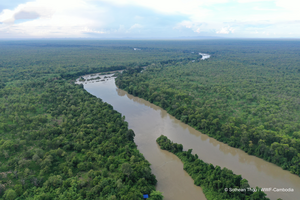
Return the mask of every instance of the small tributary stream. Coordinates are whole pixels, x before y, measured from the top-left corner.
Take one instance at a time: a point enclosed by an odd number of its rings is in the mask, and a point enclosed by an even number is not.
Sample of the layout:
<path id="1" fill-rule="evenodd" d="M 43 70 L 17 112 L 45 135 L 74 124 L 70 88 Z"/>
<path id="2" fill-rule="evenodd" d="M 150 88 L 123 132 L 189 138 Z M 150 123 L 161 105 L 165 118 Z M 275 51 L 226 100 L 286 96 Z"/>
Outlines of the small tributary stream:
<path id="1" fill-rule="evenodd" d="M 183 144 L 184 150 L 193 149 L 193 154 L 197 153 L 200 159 L 208 163 L 225 167 L 240 175 L 248 180 L 251 187 L 274 188 L 292 188 L 295 192 L 266 192 L 268 197 L 271 199 L 281 198 L 285 200 L 295 200 L 300 199 L 300 178 L 287 171 L 283 170 L 279 167 L 254 156 L 251 156 L 241 150 L 229 146 L 205 135 L 176 119 L 161 108 L 142 99 L 135 97 L 116 87 L 114 78 L 109 76 L 105 80 L 102 75 L 103 81 L 99 80 L 94 80 L 82 82 L 86 91 L 93 95 L 112 105 L 114 109 L 121 113 L 129 124 L 129 128 L 134 130 L 135 134 L 135 142 L 138 146 L 139 150 L 151 164 L 152 171 L 158 180 L 157 189 L 162 192 L 166 200 L 192 200 L 197 199 L 201 200 L 205 198 L 201 188 L 194 185 L 194 181 L 183 169 L 183 165 L 179 159 L 174 155 L 166 151 L 161 150 L 155 141 L 160 135 L 164 135 L 174 142 Z M 93 78 L 88 75 L 86 79 Z"/>

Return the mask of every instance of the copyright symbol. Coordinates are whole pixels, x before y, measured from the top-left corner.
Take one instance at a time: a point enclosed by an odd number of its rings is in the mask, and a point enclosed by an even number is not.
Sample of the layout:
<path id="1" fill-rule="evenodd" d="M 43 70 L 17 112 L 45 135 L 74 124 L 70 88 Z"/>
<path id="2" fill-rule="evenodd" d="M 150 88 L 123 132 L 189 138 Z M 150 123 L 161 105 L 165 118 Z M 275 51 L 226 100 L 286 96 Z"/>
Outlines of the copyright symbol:
<path id="1" fill-rule="evenodd" d="M 228 188 L 223 189 L 225 190 L 226 193 L 228 190 Z"/>

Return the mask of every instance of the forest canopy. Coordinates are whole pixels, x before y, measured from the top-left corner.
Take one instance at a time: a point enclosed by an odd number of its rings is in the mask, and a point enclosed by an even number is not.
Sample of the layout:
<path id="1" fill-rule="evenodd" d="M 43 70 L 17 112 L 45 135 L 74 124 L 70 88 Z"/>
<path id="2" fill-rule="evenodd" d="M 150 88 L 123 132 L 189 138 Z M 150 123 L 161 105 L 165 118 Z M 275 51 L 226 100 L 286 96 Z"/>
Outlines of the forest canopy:
<path id="1" fill-rule="evenodd" d="M 0 199 L 116 199 L 142 199 L 144 194 L 149 194 L 150 199 L 163 199 L 162 193 L 155 190 L 156 180 L 155 176 L 151 173 L 150 164 L 138 150 L 134 142 L 134 132 L 128 126 L 124 116 L 113 110 L 112 106 L 86 92 L 81 85 L 75 85 L 74 80 L 80 75 L 96 72 L 103 72 L 136 67 L 146 65 L 157 60 L 167 63 L 171 59 L 190 59 L 181 51 L 150 48 L 139 52 L 134 52 L 133 47 L 123 46 L 116 47 L 114 43 L 107 46 L 94 46 L 88 42 L 84 45 L 70 42 L 28 42 L 1 42 L 0 51 L 0 172 Z"/>
<path id="2" fill-rule="evenodd" d="M 217 139 L 274 163 L 300 176 L 299 87 L 299 41 L 223 40 L 193 41 L 107 41 L 37 40 L 15 41 L 0 41 L 0 199 L 142 199 L 142 194 L 149 194 L 151 199 L 163 199 L 162 193 L 155 190 L 156 178 L 151 172 L 150 164 L 137 149 L 134 140 L 134 132 L 130 130 L 124 116 L 117 112 L 108 104 L 86 92 L 83 87 L 74 84 L 75 79 L 86 74 L 127 69 L 117 78 L 116 85 L 132 94 L 143 98 L 163 108 L 180 120 Z M 201 60 L 200 52 L 211 54 L 210 60 Z M 142 49 L 135 52 L 134 48 Z"/>
<path id="3" fill-rule="evenodd" d="M 117 78 L 116 83 L 118 87 L 134 95 L 145 99 L 165 109 L 172 115 L 183 122 L 208 135 L 228 144 L 233 147 L 240 148 L 248 153 L 262 158 L 300 176 L 300 100 L 299 96 L 300 86 L 300 60 L 299 41 L 250 41 L 220 41 L 218 45 L 212 41 L 210 47 L 199 45 L 206 53 L 210 54 L 211 58 L 204 60 L 177 62 L 165 64 L 159 64 L 148 66 L 141 74 L 138 70 L 133 74 L 126 71 Z"/>

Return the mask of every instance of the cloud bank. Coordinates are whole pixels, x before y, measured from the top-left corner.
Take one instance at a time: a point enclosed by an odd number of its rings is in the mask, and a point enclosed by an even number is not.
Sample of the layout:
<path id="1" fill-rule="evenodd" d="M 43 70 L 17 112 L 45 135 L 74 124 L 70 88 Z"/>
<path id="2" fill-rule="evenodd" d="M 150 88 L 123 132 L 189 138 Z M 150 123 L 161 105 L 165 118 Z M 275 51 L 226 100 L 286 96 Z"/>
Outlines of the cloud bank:
<path id="1" fill-rule="evenodd" d="M 202 0 L 155 0 L 149 1 L 129 0 L 23 0 L 21 2 L 8 6 L 0 4 L 0 25 L 0 38 L 121 38 L 125 37 L 140 38 L 172 38 L 186 36 L 202 36 L 243 37 L 289 37 L 300 38 L 300 13 L 298 10 L 300 3 L 294 0 L 210 0 L 212 1 Z"/>

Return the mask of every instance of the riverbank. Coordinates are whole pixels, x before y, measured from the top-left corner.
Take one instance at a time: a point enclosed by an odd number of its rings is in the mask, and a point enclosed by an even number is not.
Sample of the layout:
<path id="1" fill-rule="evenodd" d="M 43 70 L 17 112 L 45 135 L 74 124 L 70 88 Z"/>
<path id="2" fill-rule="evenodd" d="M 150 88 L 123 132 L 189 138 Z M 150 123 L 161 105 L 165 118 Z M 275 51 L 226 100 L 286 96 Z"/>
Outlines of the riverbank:
<path id="1" fill-rule="evenodd" d="M 176 155 L 184 164 L 184 170 L 192 177 L 195 182 L 194 184 L 202 187 L 205 195 L 208 200 L 214 200 L 231 199 L 242 200 L 246 199 L 259 200 L 270 200 L 266 196 L 266 194 L 262 191 L 263 189 L 257 187 L 253 188 L 250 187 L 247 180 L 242 178 L 240 175 L 233 174 L 232 170 L 225 168 L 221 169 L 220 166 L 213 166 L 212 164 L 206 163 L 199 159 L 197 154 L 192 155 L 192 148 L 187 151 L 183 151 L 183 146 L 180 144 L 174 143 L 165 136 L 161 135 L 156 141 L 161 149 L 168 151 Z"/>
<path id="2" fill-rule="evenodd" d="M 194 153 L 198 154 L 199 158 L 208 163 L 212 163 L 215 166 L 225 167 L 231 170 L 236 174 L 241 174 L 244 178 L 248 180 L 251 187 L 272 188 L 293 188 L 294 192 L 287 193 L 283 192 L 274 192 L 272 191 L 266 192 L 268 198 L 274 200 L 278 198 L 287 199 L 297 199 L 300 195 L 300 181 L 299 177 L 288 172 L 275 165 L 254 156 L 249 155 L 243 151 L 229 146 L 210 137 L 181 122 L 161 108 L 143 99 L 131 95 L 124 91 L 117 88 L 115 84 L 115 78 L 112 78 L 107 81 L 94 83 L 84 84 L 84 88 L 93 95 L 112 105 L 114 109 L 121 113 L 125 116 L 130 128 L 134 130 L 135 134 L 135 141 L 140 151 L 151 164 L 151 168 L 158 180 L 157 189 L 163 192 L 165 199 L 176 199 L 180 200 L 180 197 L 184 198 L 187 193 L 198 195 L 202 193 L 202 197 L 205 198 L 201 190 L 194 186 L 193 180 L 186 178 L 187 174 L 183 170 L 182 162 L 169 152 L 163 152 L 157 145 L 155 141 L 162 133 L 173 141 L 182 144 L 187 148 L 192 148 Z"/>

